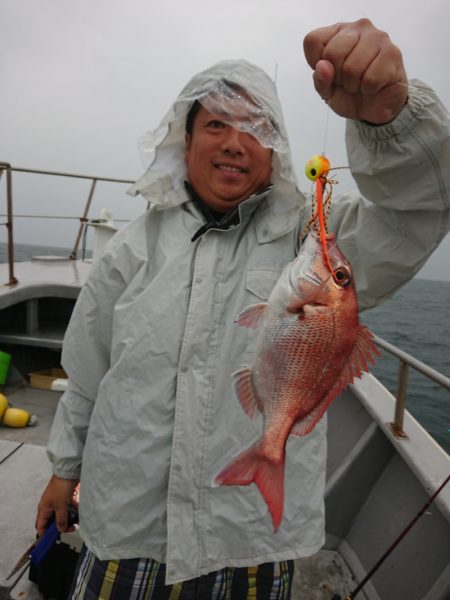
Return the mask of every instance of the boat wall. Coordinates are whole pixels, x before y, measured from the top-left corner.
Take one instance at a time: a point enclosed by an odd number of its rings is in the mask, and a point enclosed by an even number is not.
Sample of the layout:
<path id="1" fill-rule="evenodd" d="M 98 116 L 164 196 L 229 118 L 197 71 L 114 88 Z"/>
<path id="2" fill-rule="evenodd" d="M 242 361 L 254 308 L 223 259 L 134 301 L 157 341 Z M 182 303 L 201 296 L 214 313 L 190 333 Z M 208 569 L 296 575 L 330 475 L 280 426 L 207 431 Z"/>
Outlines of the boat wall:
<path id="1" fill-rule="evenodd" d="M 368 375 L 360 385 L 352 386 L 334 404 L 330 410 L 328 439 L 329 451 L 326 504 L 327 526 L 327 548 L 339 550 L 349 564 L 358 580 L 362 580 L 421 509 L 450 471 L 450 458 L 409 415 L 405 421 L 405 427 L 408 437 L 401 439 L 394 438 L 388 423 L 393 417 L 395 400 L 380 383 Z M 369 600 L 421 600 L 428 598 L 435 600 L 450 600 L 449 560 L 450 556 L 450 527 L 448 490 L 443 490 L 442 497 L 428 508 L 363 589 Z"/>

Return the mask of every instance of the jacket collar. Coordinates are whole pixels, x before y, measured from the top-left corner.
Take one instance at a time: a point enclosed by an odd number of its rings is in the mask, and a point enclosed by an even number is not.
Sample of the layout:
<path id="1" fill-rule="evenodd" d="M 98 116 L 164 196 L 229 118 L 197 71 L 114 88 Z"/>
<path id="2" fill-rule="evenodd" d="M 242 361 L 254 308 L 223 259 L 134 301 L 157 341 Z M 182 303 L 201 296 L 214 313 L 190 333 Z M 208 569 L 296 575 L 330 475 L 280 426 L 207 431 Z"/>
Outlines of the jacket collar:
<path id="1" fill-rule="evenodd" d="M 254 216 L 254 221 L 257 240 L 259 244 L 268 243 L 282 236 L 296 228 L 298 225 L 300 214 L 305 202 L 303 195 L 299 192 L 293 197 L 289 197 L 277 194 L 276 190 L 272 189 L 262 200 Z"/>
<path id="2" fill-rule="evenodd" d="M 272 186 L 261 192 L 253 195 L 238 205 L 240 223 L 244 222 L 254 214 L 253 218 L 258 244 L 268 243 L 292 230 L 297 226 L 300 212 L 305 204 L 305 197 L 295 188 L 294 194 L 292 188 L 285 190 L 280 190 L 278 185 Z M 162 210 L 180 205 L 190 200 L 189 195 L 184 188 L 175 190 L 169 176 L 165 177 L 159 176 L 157 183 L 153 178 L 154 174 L 148 172 L 140 181 L 133 185 L 128 191 L 131 196 L 151 190 L 151 203 L 156 206 L 157 210 Z M 145 183 L 141 180 L 148 179 Z M 144 197 L 150 197 L 144 193 Z"/>

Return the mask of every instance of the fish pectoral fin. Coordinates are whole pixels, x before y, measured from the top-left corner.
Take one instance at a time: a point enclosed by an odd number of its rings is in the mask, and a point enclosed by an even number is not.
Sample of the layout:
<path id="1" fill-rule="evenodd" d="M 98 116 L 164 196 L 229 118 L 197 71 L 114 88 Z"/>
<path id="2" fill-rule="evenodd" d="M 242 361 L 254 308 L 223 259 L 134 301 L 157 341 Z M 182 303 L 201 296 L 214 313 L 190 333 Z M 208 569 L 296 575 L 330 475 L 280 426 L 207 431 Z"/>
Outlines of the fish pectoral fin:
<path id="1" fill-rule="evenodd" d="M 353 375 L 352 363 L 347 359 L 342 372 L 328 392 L 310 412 L 304 417 L 295 422 L 290 432 L 290 435 L 303 436 L 309 434 L 320 420 L 333 401 L 344 388 L 353 381 Z"/>
<path id="2" fill-rule="evenodd" d="M 304 436 L 310 433 L 318 423 L 336 395 L 336 394 L 330 396 L 331 390 L 330 393 L 315 407 L 304 417 L 295 422 L 290 432 L 290 435 L 300 436 Z"/>
<path id="3" fill-rule="evenodd" d="M 268 307 L 268 303 L 258 303 L 247 307 L 239 314 L 235 321 L 239 326 L 247 328 L 257 328 Z"/>
<path id="4" fill-rule="evenodd" d="M 320 420 L 333 401 L 341 391 L 345 388 L 347 384 L 343 385 L 340 378 L 338 379 L 325 396 L 306 416 L 296 421 L 290 431 L 290 435 L 303 436 L 309 434 Z"/>
<path id="5" fill-rule="evenodd" d="M 263 412 L 263 405 L 254 390 L 251 375 L 251 371 L 249 368 L 245 367 L 233 373 L 234 387 L 235 392 L 244 411 L 250 418 L 256 418 L 259 414 Z"/>

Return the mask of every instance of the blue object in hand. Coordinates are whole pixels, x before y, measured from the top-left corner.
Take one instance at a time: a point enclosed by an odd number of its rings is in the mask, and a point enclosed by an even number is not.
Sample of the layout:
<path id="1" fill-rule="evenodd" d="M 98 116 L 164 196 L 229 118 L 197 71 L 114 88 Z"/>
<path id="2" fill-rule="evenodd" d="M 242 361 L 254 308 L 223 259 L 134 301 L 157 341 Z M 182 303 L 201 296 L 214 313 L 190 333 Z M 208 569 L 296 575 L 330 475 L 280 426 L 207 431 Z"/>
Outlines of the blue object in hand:
<path id="1" fill-rule="evenodd" d="M 33 565 L 39 566 L 47 554 L 50 549 L 59 538 L 60 534 L 59 530 L 57 528 L 56 523 L 53 516 L 50 524 L 43 535 L 38 540 L 30 555 L 30 560 Z"/>
<path id="2" fill-rule="evenodd" d="M 31 563 L 36 566 L 40 565 L 49 551 L 59 538 L 60 537 L 60 533 L 56 525 L 55 517 L 53 515 L 45 532 L 37 541 L 29 556 Z M 70 526 L 77 522 L 78 518 L 77 511 L 71 507 L 68 508 L 68 525 Z"/>

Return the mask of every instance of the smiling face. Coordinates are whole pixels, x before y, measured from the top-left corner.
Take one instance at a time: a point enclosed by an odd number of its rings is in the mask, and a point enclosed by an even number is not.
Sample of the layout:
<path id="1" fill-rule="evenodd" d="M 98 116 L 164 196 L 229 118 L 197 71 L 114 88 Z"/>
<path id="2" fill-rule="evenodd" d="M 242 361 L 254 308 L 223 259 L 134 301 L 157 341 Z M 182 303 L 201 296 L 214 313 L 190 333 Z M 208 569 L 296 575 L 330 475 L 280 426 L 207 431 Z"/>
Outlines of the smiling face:
<path id="1" fill-rule="evenodd" d="M 185 136 L 185 160 L 188 180 L 202 200 L 214 210 L 225 212 L 229 211 L 251 195 L 265 189 L 270 183 L 272 167 L 272 149 L 264 147 L 251 135 L 234 128 L 226 122 L 224 117 L 208 112 L 202 105 L 195 118 L 192 133 Z"/>

